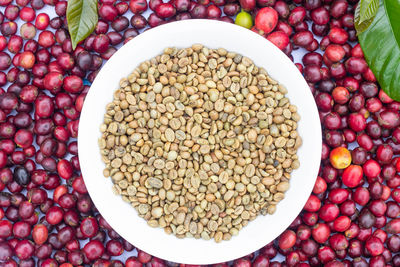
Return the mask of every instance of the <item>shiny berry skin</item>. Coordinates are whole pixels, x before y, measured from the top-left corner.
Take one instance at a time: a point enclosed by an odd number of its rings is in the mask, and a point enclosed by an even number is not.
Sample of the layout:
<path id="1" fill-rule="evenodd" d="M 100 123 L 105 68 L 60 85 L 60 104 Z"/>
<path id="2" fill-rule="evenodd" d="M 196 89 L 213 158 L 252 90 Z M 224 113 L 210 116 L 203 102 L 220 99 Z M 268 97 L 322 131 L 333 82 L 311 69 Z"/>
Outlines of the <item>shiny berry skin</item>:
<path id="1" fill-rule="evenodd" d="M 368 160 L 367 160 L 363 166 L 363 171 L 365 176 L 369 178 L 373 178 L 378 176 L 380 174 L 381 170 L 381 168 L 378 162 L 372 159 Z"/>
<path id="2" fill-rule="evenodd" d="M 13 21 L 7 21 L 9 22 L 4 22 L 0 27 L 0 32 L 1 32 L 3 36 L 10 36 L 15 35 L 16 31 L 17 33 L 18 25 Z"/>
<path id="3" fill-rule="evenodd" d="M 338 86 L 340 87 L 336 87 L 332 92 L 332 95 L 335 102 L 339 104 L 344 104 L 348 102 L 350 98 L 350 95 L 348 90 L 344 87 Z"/>
<path id="4" fill-rule="evenodd" d="M 12 233 L 12 229 L 13 227 L 11 222 L 7 220 L 0 220 L 0 236 L 1 238 L 5 238 L 10 237 Z"/>
<path id="5" fill-rule="evenodd" d="M 55 38 L 53 33 L 49 31 L 43 31 L 39 34 L 38 41 L 39 45 L 45 48 L 48 48 L 54 45 L 55 43 Z"/>
<path id="6" fill-rule="evenodd" d="M 80 225 L 80 229 L 82 233 L 85 237 L 90 238 L 96 235 L 98 231 L 98 224 L 96 219 L 92 217 L 88 217 L 84 219 L 83 219 Z"/>
<path id="7" fill-rule="evenodd" d="M 22 260 L 24 260 L 28 259 L 34 255 L 35 249 L 33 242 L 32 242 L 29 240 L 22 240 L 18 242 L 15 248 L 15 253 L 18 258 Z"/>
<path id="8" fill-rule="evenodd" d="M 328 23 L 329 21 L 329 11 L 324 7 L 319 7 L 317 8 L 312 10 L 310 15 L 313 22 L 318 25 L 324 25 Z"/>
<path id="9" fill-rule="evenodd" d="M 363 206 L 367 204 L 369 202 L 370 198 L 370 194 L 367 188 L 362 187 L 358 187 L 355 192 L 354 192 L 352 197 L 354 201 L 358 204 Z"/>
<path id="10" fill-rule="evenodd" d="M 378 123 L 383 127 L 387 129 L 392 129 L 398 127 L 400 124 L 400 116 L 398 112 L 391 110 L 384 110 L 378 114 Z"/>
<path id="11" fill-rule="evenodd" d="M 0 51 L 4 50 L 7 46 L 7 40 L 4 36 L 0 36 Z"/>
<path id="12" fill-rule="evenodd" d="M 8 54 L 4 52 L 0 52 L 0 70 L 7 70 L 11 64 L 11 58 Z"/>
<path id="13" fill-rule="evenodd" d="M 89 260 L 95 260 L 101 257 L 102 254 L 104 253 L 105 249 L 103 245 L 100 241 L 96 240 L 91 240 L 93 241 L 90 241 L 84 246 L 83 251 L 86 256 Z"/>
<path id="14" fill-rule="evenodd" d="M 318 109 L 324 112 L 327 112 L 331 110 L 333 106 L 333 100 L 331 96 L 327 93 L 323 93 L 325 92 L 318 94 L 315 98 L 315 100 L 317 104 Z"/>
<path id="15" fill-rule="evenodd" d="M 49 224 L 54 225 L 58 224 L 62 221 L 64 212 L 63 211 L 60 207 L 54 206 L 47 211 L 46 216 L 46 220 Z"/>
<path id="16" fill-rule="evenodd" d="M 366 134 L 364 133 L 357 135 L 357 142 L 360 146 L 361 147 L 367 151 L 371 151 L 374 145 L 371 138 Z"/>
<path id="17" fill-rule="evenodd" d="M 82 91 L 83 89 L 83 82 L 81 78 L 75 75 L 70 75 L 66 77 L 65 77 L 63 81 L 63 86 L 64 90 L 70 93 L 78 93 Z"/>
<path id="18" fill-rule="evenodd" d="M 26 187 L 30 182 L 30 176 L 28 172 L 25 168 L 21 166 L 17 166 L 14 170 L 13 177 L 15 182 L 19 185 L 23 187 Z"/>
<path id="19" fill-rule="evenodd" d="M 390 222 L 386 224 L 385 229 L 389 234 L 399 234 L 400 232 L 400 219 L 398 218 L 391 220 Z"/>
<path id="20" fill-rule="evenodd" d="M 148 5 L 146 0 L 130 0 L 129 5 L 130 10 L 135 14 L 140 14 L 147 10 Z"/>
<path id="21" fill-rule="evenodd" d="M 71 70 L 73 67 L 75 62 L 71 55 L 67 53 L 61 53 L 61 54 L 57 56 L 57 63 L 63 68 L 61 69 L 67 70 Z"/>
<path id="22" fill-rule="evenodd" d="M 345 216 L 341 216 L 337 218 L 336 218 L 334 222 L 334 230 L 338 232 L 343 232 L 347 230 L 350 227 L 351 223 L 351 219 L 349 217 Z"/>
<path id="23" fill-rule="evenodd" d="M 135 15 L 131 17 L 130 22 L 132 26 L 136 29 L 141 29 L 145 28 L 147 24 L 147 20 L 140 14 L 135 14 Z"/>
<path id="24" fill-rule="evenodd" d="M 289 249 L 294 246 L 296 239 L 296 235 L 293 231 L 289 230 L 287 230 L 280 235 L 278 244 L 280 248 L 285 250 L 288 249 Z"/>
<path id="25" fill-rule="evenodd" d="M 347 248 L 349 244 L 345 236 L 341 234 L 333 234 L 329 239 L 329 245 L 330 245 L 332 249 L 337 250 L 343 250 Z"/>
<path id="26" fill-rule="evenodd" d="M 211 5 L 207 7 L 207 17 L 210 19 L 217 19 L 221 17 L 222 13 L 221 9 L 215 5 Z"/>
<path id="27" fill-rule="evenodd" d="M 291 12 L 288 18 L 288 23 L 293 26 L 301 22 L 305 19 L 306 14 L 306 10 L 304 7 L 298 6 L 299 7 L 295 7 Z"/>
<path id="28" fill-rule="evenodd" d="M 350 151 L 348 149 L 341 147 L 337 147 L 332 150 L 330 154 L 330 161 L 333 167 L 337 169 L 344 169 L 348 167 L 351 163 L 352 160 Z"/>
<path id="29" fill-rule="evenodd" d="M 310 195 L 310 196 L 306 203 L 304 207 L 304 210 L 311 212 L 315 212 L 319 210 L 321 206 L 321 202 L 316 196 L 312 195 Z"/>
<path id="30" fill-rule="evenodd" d="M 110 42 L 110 40 L 108 36 L 104 34 L 99 34 L 101 35 L 97 35 L 94 40 L 93 45 L 94 50 L 98 53 L 102 53 L 106 52 L 109 46 Z"/>
<path id="31" fill-rule="evenodd" d="M 265 267 L 269 266 L 269 260 L 266 256 L 260 255 L 258 256 L 254 259 L 254 260 L 252 264 L 252 266 L 257 267 Z"/>
<path id="32" fill-rule="evenodd" d="M 344 29 L 337 27 L 333 27 L 328 34 L 328 36 L 329 40 L 333 43 L 342 45 L 345 44 L 348 39 L 348 34 Z"/>
<path id="33" fill-rule="evenodd" d="M 264 34 L 267 34 L 274 30 L 277 24 L 278 20 L 278 14 L 273 8 L 269 7 L 265 7 L 258 11 L 258 12 L 255 19 L 255 27 L 259 30 L 263 31 Z"/>
<path id="34" fill-rule="evenodd" d="M 122 244 L 122 243 L 116 240 L 111 240 L 107 242 L 106 246 L 106 250 L 109 255 L 114 256 L 120 256 L 124 251 Z"/>
<path id="35" fill-rule="evenodd" d="M 61 178 L 66 179 L 66 180 L 71 178 L 73 173 L 73 170 L 70 162 L 64 159 L 63 159 L 58 162 L 57 167 L 58 174 L 59 174 Z"/>
<path id="36" fill-rule="evenodd" d="M 60 91 L 62 86 L 64 77 L 63 76 L 61 73 L 57 72 L 49 72 L 44 78 L 44 82 L 43 84 L 45 89 L 49 90 L 51 93 L 55 94 Z"/>
<path id="37" fill-rule="evenodd" d="M 382 241 L 378 238 L 373 236 L 369 238 L 368 238 L 365 245 L 366 249 L 372 257 L 373 256 L 377 256 L 382 254 L 383 252 L 384 247 Z"/>
<path id="38" fill-rule="evenodd" d="M 0 261 L 4 262 L 5 261 L 9 260 L 14 255 L 14 251 L 11 245 L 6 241 L 2 241 L 1 243 L 0 241 Z"/>
<path id="39" fill-rule="evenodd" d="M 383 145 L 378 146 L 376 153 L 377 160 L 382 164 L 387 164 L 391 162 L 394 153 L 392 147 L 386 144 L 385 144 Z"/>
<path id="40" fill-rule="evenodd" d="M 35 101 L 35 110 L 37 115 L 41 118 L 46 118 L 50 117 L 54 110 L 54 103 L 52 99 L 48 96 L 46 95 L 42 95 L 38 97 L 37 97 Z"/>
<path id="41" fill-rule="evenodd" d="M 256 0 L 239 0 L 240 6 L 241 6 L 243 10 L 250 12 L 250 11 L 254 10 L 254 9 L 256 5 Z"/>
<path id="42" fill-rule="evenodd" d="M 330 191 L 328 195 L 328 199 L 334 204 L 340 204 L 344 202 L 348 197 L 349 195 L 349 191 L 343 188 L 335 188 Z"/>
<path id="43" fill-rule="evenodd" d="M 323 220 L 327 222 L 333 221 L 339 214 L 339 208 L 334 204 L 325 204 L 324 207 L 323 205 L 319 211 L 319 217 Z"/>
<path id="44" fill-rule="evenodd" d="M 346 59 L 345 66 L 347 71 L 352 74 L 361 74 L 367 70 L 368 66 L 364 59 L 352 57 L 347 60 Z"/>
<path id="45" fill-rule="evenodd" d="M 267 36 L 267 39 L 280 49 L 283 50 L 289 43 L 289 36 L 285 33 L 281 31 L 277 31 L 273 32 Z"/>
<path id="46" fill-rule="evenodd" d="M 351 113 L 348 118 L 348 123 L 351 129 L 356 132 L 360 132 L 364 130 L 366 127 L 366 121 L 365 117 L 361 114 L 359 113 Z"/>
<path id="47" fill-rule="evenodd" d="M 33 204 L 29 201 L 23 201 L 19 206 L 18 212 L 19 216 L 23 219 L 27 219 L 33 215 L 34 213 L 34 208 Z"/>
<path id="48" fill-rule="evenodd" d="M 155 10 L 156 14 L 161 18 L 169 18 L 175 15 L 176 14 L 176 10 L 172 4 L 168 3 L 163 3 L 159 5 L 158 5 Z"/>
<path id="49" fill-rule="evenodd" d="M 16 132 L 14 137 L 14 141 L 19 147 L 23 148 L 27 148 L 31 146 L 33 142 L 33 136 L 32 132 L 24 129 L 21 129 Z"/>
<path id="50" fill-rule="evenodd" d="M 322 244 L 326 242 L 328 239 L 330 235 L 331 231 L 327 224 L 323 223 L 319 223 L 315 225 L 312 230 L 312 237 L 313 237 L 315 241 Z"/>
<path id="51" fill-rule="evenodd" d="M 315 194 L 319 194 L 325 192 L 327 188 L 327 185 L 325 181 L 322 177 L 318 176 L 315 184 L 313 189 L 313 193 Z"/>
<path id="52" fill-rule="evenodd" d="M 117 8 L 112 5 L 104 4 L 102 5 L 101 5 L 98 12 L 100 17 L 105 20 L 111 22 L 115 20 L 118 15 L 118 11 Z"/>
<path id="53" fill-rule="evenodd" d="M 6 9 L 4 11 L 4 15 L 8 20 L 13 21 L 18 18 L 19 13 L 20 11 L 18 7 L 14 5 L 10 4 L 12 5 L 7 5 Z"/>
<path id="54" fill-rule="evenodd" d="M 35 13 L 34 9 L 33 9 L 29 7 L 23 7 L 20 11 L 20 15 L 19 13 L 20 18 L 24 21 L 29 22 L 33 21 L 35 18 Z"/>

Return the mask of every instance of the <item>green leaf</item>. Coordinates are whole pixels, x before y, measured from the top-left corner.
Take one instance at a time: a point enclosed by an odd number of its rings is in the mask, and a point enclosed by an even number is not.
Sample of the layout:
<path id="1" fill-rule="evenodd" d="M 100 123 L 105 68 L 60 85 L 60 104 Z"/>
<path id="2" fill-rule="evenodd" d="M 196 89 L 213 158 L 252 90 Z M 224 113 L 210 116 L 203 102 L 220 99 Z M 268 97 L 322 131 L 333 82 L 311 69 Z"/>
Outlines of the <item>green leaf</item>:
<path id="1" fill-rule="evenodd" d="M 364 53 L 366 60 L 383 90 L 393 99 L 400 102 L 400 0 L 379 0 L 379 6 L 378 11 L 370 26 L 365 31 L 358 35 L 359 42 Z"/>
<path id="2" fill-rule="evenodd" d="M 78 43 L 83 40 L 92 33 L 98 21 L 97 4 L 97 0 L 68 0 L 67 11 L 67 16 L 68 28 L 71 38 L 73 49 L 75 49 Z"/>
<path id="3" fill-rule="evenodd" d="M 363 32 L 369 27 L 373 20 L 378 10 L 378 6 L 379 2 L 378 0 L 361 0 L 357 6 L 355 12 L 354 25 L 357 32 L 357 34 L 359 34 Z M 367 1 L 369 4 L 374 3 L 371 5 L 365 4 Z M 369 10 L 368 7 L 372 7 Z M 376 8 L 375 6 L 376 3 Z"/>
<path id="4" fill-rule="evenodd" d="M 379 0 L 361 0 L 358 5 L 357 8 L 359 8 L 359 14 L 360 14 L 358 23 L 362 23 L 363 22 L 374 18 L 378 10 L 379 4 Z"/>
<path id="5" fill-rule="evenodd" d="M 361 23 L 356 23 L 355 21 L 354 25 L 357 32 L 357 36 L 358 35 L 366 30 L 371 24 L 373 20 L 374 19 L 370 19 Z"/>

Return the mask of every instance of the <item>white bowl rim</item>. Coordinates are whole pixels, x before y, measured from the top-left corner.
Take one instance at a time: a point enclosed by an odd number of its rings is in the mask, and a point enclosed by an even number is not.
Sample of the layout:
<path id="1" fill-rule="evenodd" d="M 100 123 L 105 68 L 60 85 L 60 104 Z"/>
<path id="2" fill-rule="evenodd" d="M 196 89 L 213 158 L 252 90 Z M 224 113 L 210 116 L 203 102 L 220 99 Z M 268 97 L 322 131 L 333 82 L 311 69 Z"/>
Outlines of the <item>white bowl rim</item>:
<path id="1" fill-rule="evenodd" d="M 212 20 L 197 19 L 173 22 L 159 26 L 144 32 L 127 43 L 115 53 L 101 69 L 87 94 L 81 115 L 79 127 L 78 144 L 82 175 L 90 195 L 98 210 L 116 232 L 140 249 L 152 255 L 170 261 L 189 264 L 210 264 L 229 261 L 246 255 L 261 248 L 285 230 L 301 211 L 311 192 L 318 173 L 322 146 L 321 128 L 317 108 L 310 90 L 301 74 L 287 56 L 266 39 L 251 31 L 233 24 Z M 274 233 L 266 233 L 267 238 L 255 233 L 247 238 L 242 237 L 253 224 L 260 224 L 261 218 L 275 217 L 275 214 L 264 217 L 260 216 L 241 230 L 238 236 L 226 241 L 216 244 L 212 241 L 196 240 L 192 238 L 178 239 L 165 233 L 160 229 L 154 229 L 147 226 L 142 219 L 138 217 L 132 208 L 120 199 L 120 204 L 128 206 L 139 220 L 132 223 L 144 232 L 135 229 L 127 228 L 130 224 L 122 219 L 131 215 L 128 214 L 120 216 L 114 206 L 110 207 L 110 202 L 116 203 L 111 195 L 109 199 L 97 192 L 100 185 L 99 179 L 106 179 L 97 175 L 103 171 L 98 169 L 100 156 L 98 148 L 93 152 L 93 135 L 100 136 L 98 128 L 93 128 L 93 122 L 99 115 L 94 110 L 99 108 L 99 96 L 95 96 L 108 78 L 110 73 L 124 61 L 124 54 L 135 48 L 137 44 L 152 40 L 157 40 L 154 36 L 168 36 L 179 33 L 190 35 L 189 31 L 207 29 L 216 37 L 220 33 L 223 38 L 227 38 L 234 34 L 240 37 L 230 40 L 241 43 L 246 42 L 246 47 L 262 43 L 269 55 L 279 59 L 283 72 L 296 82 L 297 90 L 302 90 L 303 106 L 297 105 L 300 113 L 308 114 L 299 123 L 299 129 L 312 136 L 312 146 L 308 137 L 301 135 L 308 147 L 301 146 L 300 150 L 307 154 L 307 161 L 308 169 L 304 170 L 306 163 L 301 160 L 301 167 L 293 173 L 293 178 L 300 170 L 307 175 L 302 192 L 297 194 L 292 206 L 285 205 L 290 195 L 291 189 L 287 192 L 288 196 L 278 204 L 277 213 L 284 207 L 291 210 L 282 222 L 277 222 L 272 226 Z M 309 120 L 308 126 L 312 129 L 303 129 L 302 124 Z M 245 53 L 241 53 L 257 62 L 260 58 L 253 58 Z M 111 182 L 108 178 L 105 183 L 109 183 L 108 187 L 111 193 Z M 295 102 L 299 100 L 290 98 L 290 91 L 288 87 L 290 101 Z M 197 250 L 190 251 L 194 243 Z M 153 57 L 162 51 L 154 51 Z M 205 40 L 205 46 L 211 47 Z M 100 105 L 102 110 L 104 115 L 104 106 Z M 176 40 L 178 47 L 181 40 Z M 234 50 L 220 45 L 230 51 Z M 113 92 L 119 84 L 115 84 Z M 161 234 L 153 234 L 157 230 Z M 268 67 L 262 66 L 269 71 Z M 141 62 L 137 61 L 136 66 Z M 118 79 L 127 75 L 122 75 Z M 95 141 L 97 146 L 97 137 Z"/>

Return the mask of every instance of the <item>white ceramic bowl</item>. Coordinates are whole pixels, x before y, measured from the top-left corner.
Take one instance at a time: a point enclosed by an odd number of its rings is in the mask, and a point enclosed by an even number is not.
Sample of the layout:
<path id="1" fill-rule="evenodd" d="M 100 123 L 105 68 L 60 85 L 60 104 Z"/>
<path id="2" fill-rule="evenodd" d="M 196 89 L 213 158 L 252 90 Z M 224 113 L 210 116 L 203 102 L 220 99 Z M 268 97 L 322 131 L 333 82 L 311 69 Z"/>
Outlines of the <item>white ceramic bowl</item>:
<path id="1" fill-rule="evenodd" d="M 228 23 L 211 20 L 187 20 L 162 25 L 141 34 L 119 49 L 103 67 L 93 83 L 85 101 L 80 119 L 78 143 L 81 168 L 83 177 L 91 197 L 98 210 L 107 221 L 121 236 L 141 250 L 163 259 L 186 264 L 210 264 L 228 261 L 248 254 L 262 247 L 280 235 L 290 224 L 300 212 L 312 190 L 320 164 L 321 146 L 321 131 L 318 113 L 313 97 L 307 84 L 301 74 L 285 54 L 264 38 L 247 29 Z M 128 203 L 123 202 L 120 196 L 112 193 L 112 182 L 110 178 L 104 178 L 102 173 L 104 166 L 101 160 L 98 144 L 99 128 L 102 122 L 106 104 L 112 101 L 113 92 L 119 87 L 119 80 L 127 75 L 140 63 L 162 53 L 163 49 L 171 46 L 188 47 L 195 43 L 200 43 L 210 48 L 222 48 L 243 54 L 253 60 L 257 66 L 263 66 L 272 77 L 287 87 L 289 100 L 297 106 L 301 119 L 298 130 L 303 139 L 303 145 L 298 151 L 301 167 L 293 172 L 289 188 L 284 199 L 278 205 L 274 215 L 260 216 L 241 230 L 237 236 L 217 244 L 212 240 L 208 241 L 189 238 L 179 239 L 172 235 L 165 234 L 163 229 L 149 227 L 146 223 Z"/>

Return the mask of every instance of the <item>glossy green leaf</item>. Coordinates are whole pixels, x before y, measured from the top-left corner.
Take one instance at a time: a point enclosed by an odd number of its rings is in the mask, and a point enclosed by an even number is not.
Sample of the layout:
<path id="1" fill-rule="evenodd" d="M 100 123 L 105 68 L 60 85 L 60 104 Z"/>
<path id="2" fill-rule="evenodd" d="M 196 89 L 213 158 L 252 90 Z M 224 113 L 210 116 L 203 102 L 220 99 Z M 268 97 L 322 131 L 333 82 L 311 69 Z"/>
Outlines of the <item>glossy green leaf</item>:
<path id="1" fill-rule="evenodd" d="M 378 11 L 370 26 L 363 32 L 358 35 L 358 38 L 368 64 L 375 75 L 382 89 L 392 98 L 400 102 L 400 0 L 379 0 L 379 6 Z"/>
<path id="2" fill-rule="evenodd" d="M 357 6 L 355 12 L 354 25 L 356 29 L 358 34 L 359 34 L 364 31 L 369 27 L 373 20 L 378 10 L 379 4 L 379 0 L 361 0 Z"/>
<path id="3" fill-rule="evenodd" d="M 359 9 L 359 12 L 360 16 L 359 23 L 361 23 L 370 19 L 374 18 L 378 10 L 379 4 L 379 0 L 361 0 L 358 5 Z"/>
<path id="4" fill-rule="evenodd" d="M 68 0 L 67 10 L 67 14 L 68 28 L 71 38 L 73 49 L 75 49 L 78 43 L 83 40 L 93 32 L 98 21 L 97 4 L 97 0 Z"/>

